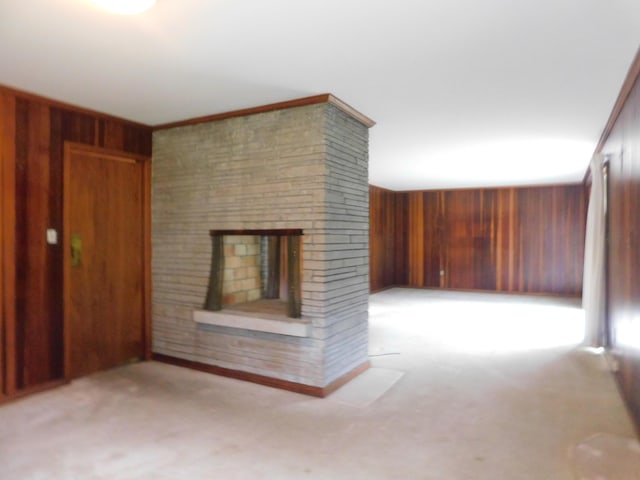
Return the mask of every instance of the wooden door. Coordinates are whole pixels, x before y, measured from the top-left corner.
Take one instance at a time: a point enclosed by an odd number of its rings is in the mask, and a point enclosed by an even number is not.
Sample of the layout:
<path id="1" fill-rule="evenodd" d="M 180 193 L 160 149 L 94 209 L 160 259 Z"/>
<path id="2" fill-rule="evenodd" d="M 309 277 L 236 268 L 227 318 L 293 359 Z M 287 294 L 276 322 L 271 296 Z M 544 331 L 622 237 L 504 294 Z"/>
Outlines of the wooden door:
<path id="1" fill-rule="evenodd" d="M 65 324 L 65 373 L 67 378 L 74 378 L 141 358 L 148 354 L 148 314 L 147 309 L 148 249 L 147 245 L 148 165 L 147 159 L 74 144 L 67 144 L 65 148 L 64 179 L 64 298 Z"/>

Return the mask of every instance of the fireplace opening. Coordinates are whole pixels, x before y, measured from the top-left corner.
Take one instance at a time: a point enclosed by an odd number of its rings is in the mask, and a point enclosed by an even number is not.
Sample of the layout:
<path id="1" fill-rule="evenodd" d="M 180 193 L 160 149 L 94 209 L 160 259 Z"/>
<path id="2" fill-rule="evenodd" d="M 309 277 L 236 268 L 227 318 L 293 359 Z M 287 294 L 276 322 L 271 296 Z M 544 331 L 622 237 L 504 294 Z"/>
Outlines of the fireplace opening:
<path id="1" fill-rule="evenodd" d="M 301 240 L 302 230 L 294 229 L 285 230 L 211 230 L 212 252 L 210 279 L 204 309 L 211 311 L 239 312 L 243 314 L 264 316 L 274 318 L 285 316 L 291 318 L 301 318 Z"/>

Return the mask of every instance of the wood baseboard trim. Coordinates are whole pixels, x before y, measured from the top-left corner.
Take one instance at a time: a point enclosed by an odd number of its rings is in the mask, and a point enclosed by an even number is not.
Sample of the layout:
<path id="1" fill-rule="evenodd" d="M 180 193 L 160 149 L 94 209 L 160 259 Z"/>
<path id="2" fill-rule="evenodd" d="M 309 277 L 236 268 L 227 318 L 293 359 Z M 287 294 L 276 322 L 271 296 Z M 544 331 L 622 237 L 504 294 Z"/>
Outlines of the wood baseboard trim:
<path id="1" fill-rule="evenodd" d="M 251 373 L 179 358 L 163 354 L 153 353 L 152 359 L 156 361 L 226 377 L 236 379 L 293 392 L 316 397 L 323 398 L 327 396 L 369 368 L 370 362 L 368 361 L 324 387 L 320 387 L 303 384 Z"/>
<path id="2" fill-rule="evenodd" d="M 368 360 L 362 364 L 334 381 L 322 389 L 323 394 L 322 397 L 325 397 L 329 395 L 370 368 L 370 361 Z"/>
<path id="3" fill-rule="evenodd" d="M 626 394 L 624 386 L 624 380 L 619 370 L 612 372 L 615 382 L 616 388 L 619 394 L 620 398 L 622 398 L 624 405 L 635 431 L 637 439 L 640 439 L 640 415 L 638 415 L 638 409 L 636 409 Z M 618 361 L 609 348 L 607 348 L 607 359 L 609 363 L 612 360 Z"/>
<path id="4" fill-rule="evenodd" d="M 397 285 L 393 284 L 395 285 L 389 285 L 375 289 L 370 289 L 370 294 L 372 294 L 377 293 L 396 288 L 407 288 L 401 285 Z"/>
<path id="5" fill-rule="evenodd" d="M 34 394 L 53 389 L 71 383 L 65 379 L 61 379 L 59 380 L 53 380 L 39 385 L 18 390 L 10 394 L 4 395 L 0 395 L 0 405 L 14 401 L 28 396 Z"/>
<path id="6" fill-rule="evenodd" d="M 520 296 L 543 297 L 575 298 L 581 298 L 582 294 L 559 293 L 549 292 L 532 292 L 512 290 L 494 290 L 472 289 L 453 288 L 445 287 L 427 287 L 408 285 L 397 285 L 390 287 L 385 287 L 383 290 L 386 290 L 392 288 L 419 290 L 424 290 L 450 292 L 473 293 L 481 293 L 507 295 Z M 370 292 L 372 293 L 376 293 L 382 290 L 376 290 L 376 292 Z"/>

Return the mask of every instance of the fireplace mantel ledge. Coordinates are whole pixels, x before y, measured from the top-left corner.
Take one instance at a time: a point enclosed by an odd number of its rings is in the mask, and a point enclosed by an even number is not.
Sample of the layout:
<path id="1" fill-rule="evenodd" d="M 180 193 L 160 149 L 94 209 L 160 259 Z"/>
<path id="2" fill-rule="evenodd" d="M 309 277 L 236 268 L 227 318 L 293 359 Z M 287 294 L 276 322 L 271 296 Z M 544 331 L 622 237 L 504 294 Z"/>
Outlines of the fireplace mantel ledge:
<path id="1" fill-rule="evenodd" d="M 247 330 L 264 332 L 299 337 L 309 337 L 311 332 L 311 324 L 302 320 L 288 317 L 265 314 L 248 314 L 244 312 L 237 312 L 224 309 L 220 311 L 196 310 L 193 311 L 193 320 L 198 323 Z"/>

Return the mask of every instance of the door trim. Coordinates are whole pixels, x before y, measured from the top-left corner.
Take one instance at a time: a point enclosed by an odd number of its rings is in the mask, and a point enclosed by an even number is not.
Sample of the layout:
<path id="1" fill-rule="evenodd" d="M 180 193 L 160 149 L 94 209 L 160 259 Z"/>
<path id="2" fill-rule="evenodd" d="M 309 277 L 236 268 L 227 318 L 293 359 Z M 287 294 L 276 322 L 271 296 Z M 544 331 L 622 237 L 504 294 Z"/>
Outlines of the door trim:
<path id="1" fill-rule="evenodd" d="M 2 241 L 0 247 L 0 263 L 2 267 L 0 273 L 0 356 L 0 398 L 16 394 L 16 354 L 15 333 L 16 321 L 15 316 L 16 244 L 15 240 L 16 222 L 15 150 L 15 98 L 0 91 L 0 189 L 1 193 L 0 202 L 0 232 L 2 236 Z"/>
<path id="2" fill-rule="evenodd" d="M 68 197 L 68 187 L 71 181 L 70 170 L 71 154 L 76 153 L 92 156 L 112 158 L 121 161 L 135 162 L 142 165 L 142 229 L 143 243 L 142 250 L 143 272 L 141 272 L 142 286 L 142 303 L 143 317 L 141 321 L 143 329 L 143 360 L 151 360 L 151 216 L 150 212 L 151 196 L 150 170 L 151 162 L 150 157 L 88 145 L 69 142 L 65 142 L 64 147 L 63 180 L 63 232 L 62 237 L 63 259 L 63 308 L 64 376 L 67 381 L 71 380 L 71 342 L 72 334 L 70 326 L 69 310 L 70 298 L 69 284 L 71 271 L 70 262 L 70 250 L 68 246 L 70 242 L 70 215 Z"/>

